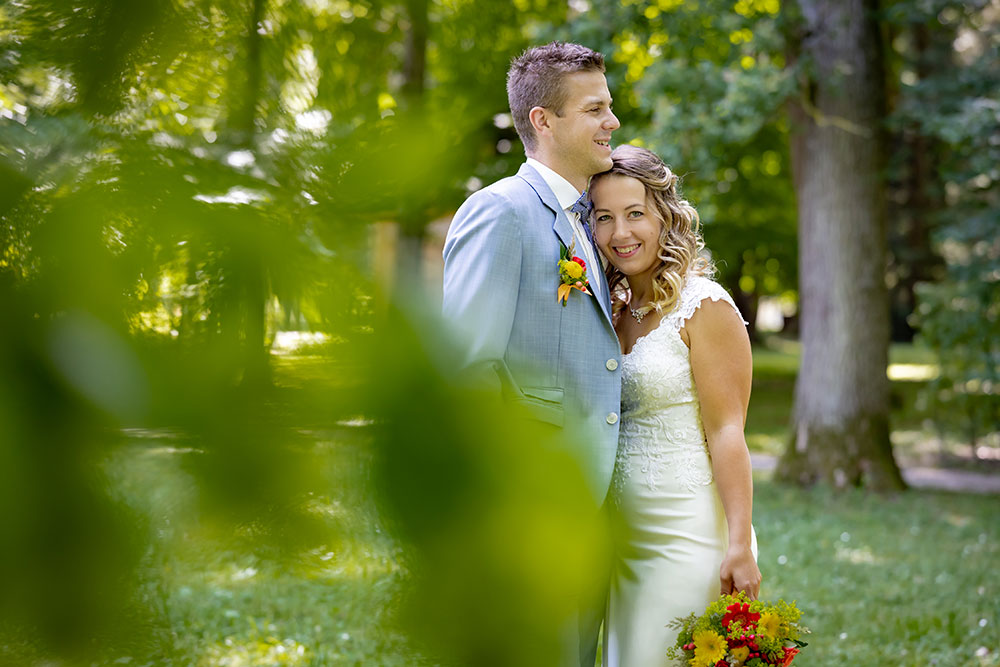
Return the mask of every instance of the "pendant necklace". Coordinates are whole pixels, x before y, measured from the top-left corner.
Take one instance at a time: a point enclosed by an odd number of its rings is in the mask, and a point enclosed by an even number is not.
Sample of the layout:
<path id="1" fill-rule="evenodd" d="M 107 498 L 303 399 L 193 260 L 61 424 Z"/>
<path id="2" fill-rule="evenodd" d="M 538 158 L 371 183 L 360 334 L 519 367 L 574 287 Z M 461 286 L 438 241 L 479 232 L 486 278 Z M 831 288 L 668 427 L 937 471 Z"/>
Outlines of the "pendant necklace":
<path id="1" fill-rule="evenodd" d="M 637 323 L 641 323 L 643 318 L 652 308 L 647 304 L 636 309 L 629 306 L 630 313 Z"/>

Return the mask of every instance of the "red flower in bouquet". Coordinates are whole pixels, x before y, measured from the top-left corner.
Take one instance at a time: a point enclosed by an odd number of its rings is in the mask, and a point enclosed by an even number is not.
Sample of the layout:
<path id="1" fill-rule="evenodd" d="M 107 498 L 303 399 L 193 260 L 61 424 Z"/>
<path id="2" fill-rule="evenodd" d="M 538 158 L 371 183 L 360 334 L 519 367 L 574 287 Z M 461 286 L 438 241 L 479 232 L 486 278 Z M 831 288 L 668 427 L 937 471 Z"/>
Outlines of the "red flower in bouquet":
<path id="1" fill-rule="evenodd" d="M 784 660 L 782 663 L 782 667 L 788 667 L 792 662 L 795 656 L 795 655 L 799 653 L 799 648 L 795 647 L 784 647 Z"/>
<path id="2" fill-rule="evenodd" d="M 760 618 L 759 612 L 750 612 L 750 604 L 744 604 L 736 603 L 727 607 L 727 613 L 721 618 L 721 623 L 728 631 L 732 630 L 731 625 L 735 623 L 740 627 L 745 629 L 753 627 Z"/>

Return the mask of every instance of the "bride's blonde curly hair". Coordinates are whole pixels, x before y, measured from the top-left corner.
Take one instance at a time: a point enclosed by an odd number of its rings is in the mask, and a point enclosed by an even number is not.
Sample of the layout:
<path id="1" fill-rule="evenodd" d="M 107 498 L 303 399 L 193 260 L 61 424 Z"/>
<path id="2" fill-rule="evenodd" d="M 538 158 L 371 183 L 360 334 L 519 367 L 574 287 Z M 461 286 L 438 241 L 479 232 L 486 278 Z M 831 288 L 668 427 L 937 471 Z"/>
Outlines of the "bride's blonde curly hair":
<path id="1" fill-rule="evenodd" d="M 649 213 L 660 221 L 659 249 L 657 255 L 661 263 L 654 273 L 652 282 L 653 292 L 651 306 L 660 314 L 669 313 L 675 306 L 689 274 L 710 275 L 714 272 L 709 261 L 701 255 L 704 245 L 700 232 L 700 220 L 697 212 L 678 192 L 678 178 L 655 153 L 643 148 L 626 144 L 616 147 L 611 155 L 613 164 L 610 170 L 596 175 L 592 178 L 590 190 L 602 178 L 615 175 L 634 178 L 642 182 L 645 188 Z M 626 276 L 609 263 L 605 271 L 613 301 L 613 312 L 619 313 L 630 299 Z"/>

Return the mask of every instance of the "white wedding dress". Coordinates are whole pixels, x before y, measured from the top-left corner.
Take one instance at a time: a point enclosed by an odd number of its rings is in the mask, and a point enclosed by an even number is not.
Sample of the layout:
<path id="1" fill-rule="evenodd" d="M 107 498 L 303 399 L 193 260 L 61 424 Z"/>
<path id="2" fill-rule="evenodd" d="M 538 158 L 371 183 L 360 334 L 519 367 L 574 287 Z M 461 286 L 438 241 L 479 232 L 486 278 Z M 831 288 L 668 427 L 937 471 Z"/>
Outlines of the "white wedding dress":
<path id="1" fill-rule="evenodd" d="M 666 627 L 673 618 L 700 612 L 720 595 L 719 569 L 728 545 L 727 522 L 713 476 L 690 365 L 689 350 L 679 333 L 686 320 L 692 316 L 705 299 L 722 300 L 737 308 L 728 293 L 719 285 L 706 277 L 690 275 L 674 309 L 663 317 L 658 327 L 636 341 L 631 351 L 622 358 L 622 421 L 611 493 L 616 549 L 605 625 L 603 667 L 657 667 L 670 665 L 665 651 L 676 642 L 676 630 Z"/>

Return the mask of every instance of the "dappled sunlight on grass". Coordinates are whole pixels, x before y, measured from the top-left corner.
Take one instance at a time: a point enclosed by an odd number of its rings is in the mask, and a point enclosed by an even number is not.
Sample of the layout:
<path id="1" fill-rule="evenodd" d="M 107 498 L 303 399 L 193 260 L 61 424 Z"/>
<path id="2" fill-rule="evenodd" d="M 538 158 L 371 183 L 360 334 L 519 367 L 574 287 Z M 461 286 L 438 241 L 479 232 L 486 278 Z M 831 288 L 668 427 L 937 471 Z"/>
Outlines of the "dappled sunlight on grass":
<path id="1" fill-rule="evenodd" d="M 150 583 L 159 593 L 174 636 L 175 659 L 167 664 L 204 666 L 377 664 L 398 667 L 426 664 L 405 642 L 390 620 L 404 578 L 399 547 L 387 534 L 375 509 L 367 471 L 371 458 L 367 435 L 362 425 L 341 430 L 305 429 L 319 465 L 324 465 L 328 491 L 304 497 L 300 507 L 327 527 L 331 539 L 306 549 L 277 550 L 257 540 L 254 526 L 233 527 L 199 511 L 198 490 L 184 464 L 186 458 L 196 454 L 177 433 L 154 432 L 132 435 L 107 466 L 120 495 L 132 505 L 148 512 L 158 537 L 149 573 Z"/>
<path id="2" fill-rule="evenodd" d="M 757 432 L 752 433 L 748 432 L 746 435 L 746 439 L 748 447 L 751 452 L 767 454 L 774 456 L 780 456 L 787 444 L 784 440 L 769 434 Z"/>
<path id="3" fill-rule="evenodd" d="M 222 643 L 209 648 L 204 656 L 198 663 L 199 667 L 253 667 L 261 665 L 298 665 L 307 664 L 306 646 L 291 639 L 281 640 L 271 637 L 247 641 L 237 641 L 228 636 Z"/>
<path id="4" fill-rule="evenodd" d="M 869 547 L 855 548 L 849 548 L 841 545 L 837 545 L 836 550 L 836 558 L 854 564 L 872 564 L 881 563 L 881 559 L 877 558 Z"/>
<path id="5" fill-rule="evenodd" d="M 796 599 L 813 634 L 809 638 L 811 655 L 823 656 L 818 664 L 858 664 L 891 667 L 997 664 L 995 651 L 988 651 L 982 664 L 975 656 L 977 650 L 1000 645 L 999 617 L 995 601 L 1000 595 L 1000 587 L 990 574 L 1000 553 L 1000 528 L 994 519 L 1000 508 L 1000 498 L 912 492 L 889 498 L 854 492 L 835 493 L 821 488 L 805 492 L 765 483 L 756 484 L 754 517 L 761 548 L 760 562 L 764 580 L 762 598 Z"/>
<path id="6" fill-rule="evenodd" d="M 297 574 L 316 580 L 337 580 L 344 581 L 351 580 L 361 582 L 375 577 L 379 578 L 402 573 L 400 565 L 394 558 L 387 554 L 363 548 L 359 545 L 350 545 L 346 550 L 334 551 L 324 547 L 307 554 L 294 565 L 294 569 Z"/>
<path id="7" fill-rule="evenodd" d="M 959 528 L 963 528 L 970 524 L 973 519 L 969 516 L 956 514 L 954 513 L 948 513 L 944 515 L 944 519 L 951 525 Z"/>
<path id="8" fill-rule="evenodd" d="M 887 371 L 887 376 L 891 381 L 902 382 L 923 382 L 931 380 L 937 377 L 939 373 L 939 367 L 935 364 L 894 363 L 889 365 Z"/>

